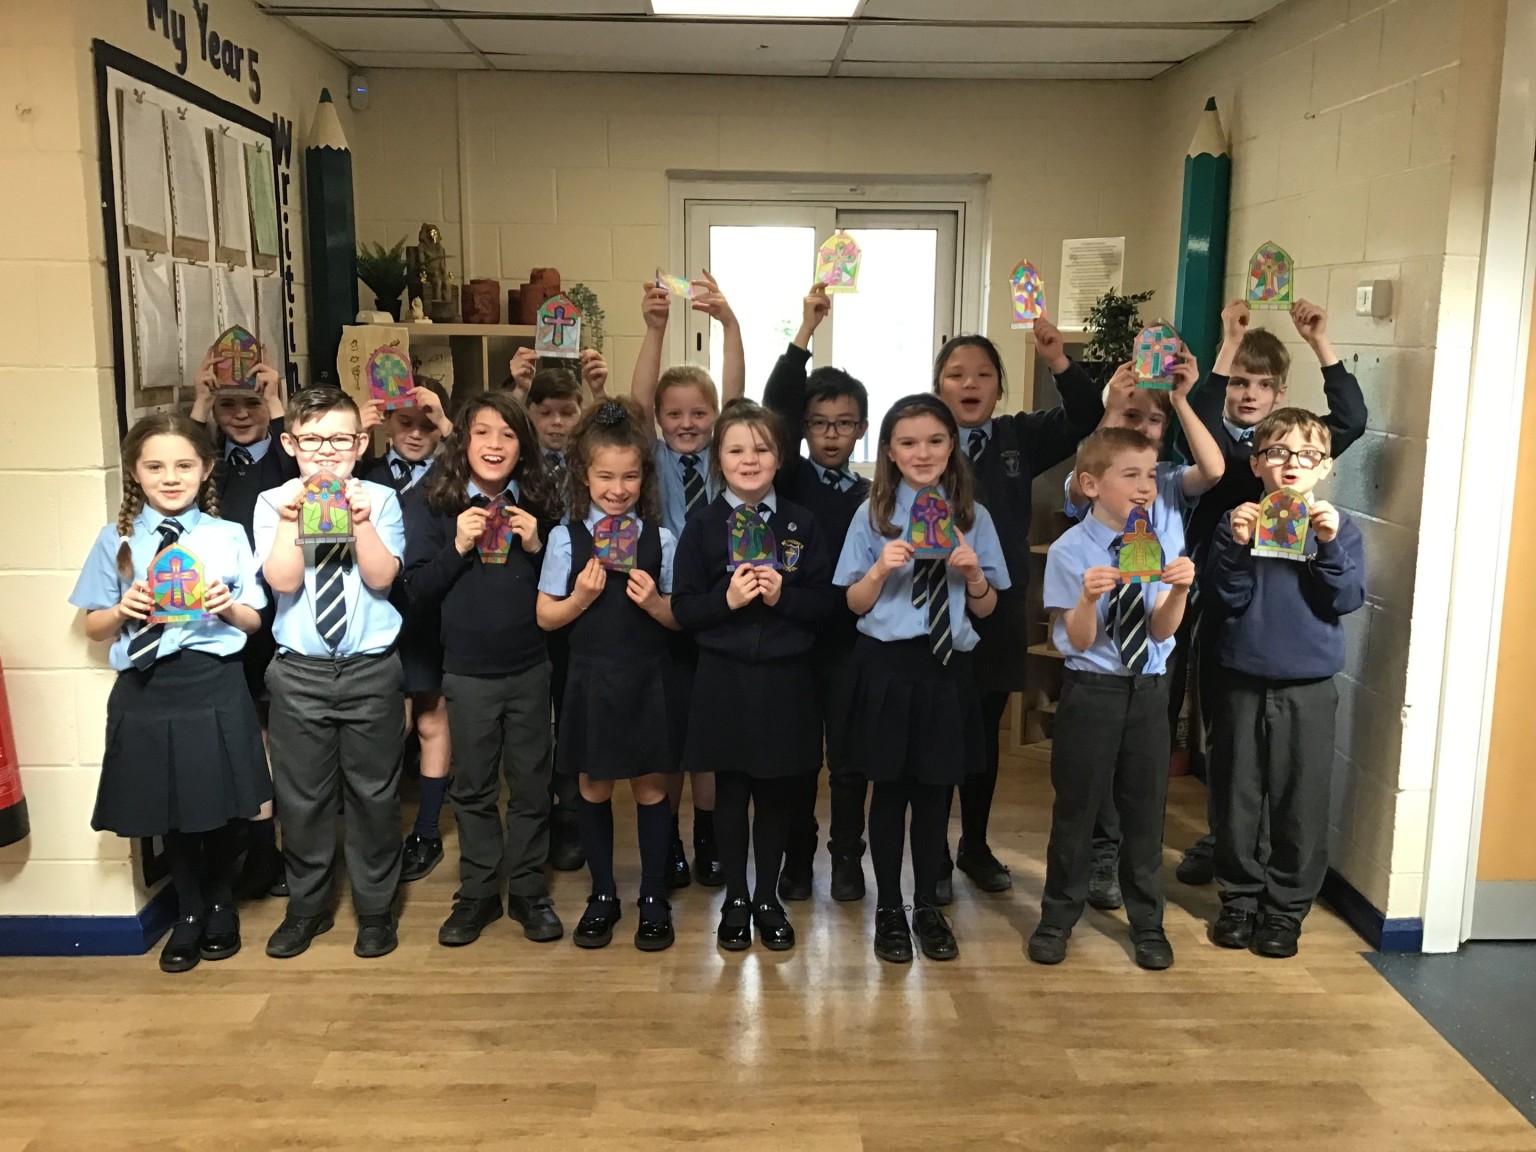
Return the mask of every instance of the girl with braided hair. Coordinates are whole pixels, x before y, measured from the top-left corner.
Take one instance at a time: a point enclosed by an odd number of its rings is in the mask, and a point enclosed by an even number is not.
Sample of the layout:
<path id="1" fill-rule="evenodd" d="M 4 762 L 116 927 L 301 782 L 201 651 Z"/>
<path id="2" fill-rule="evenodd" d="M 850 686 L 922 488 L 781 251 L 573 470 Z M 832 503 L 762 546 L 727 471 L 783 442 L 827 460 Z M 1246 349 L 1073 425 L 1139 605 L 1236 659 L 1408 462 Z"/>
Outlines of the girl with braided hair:
<path id="1" fill-rule="evenodd" d="M 239 523 L 218 519 L 213 450 L 200 428 L 178 412 L 147 416 L 134 426 L 120 449 L 124 492 L 117 522 L 103 527 L 92 547 L 69 602 L 85 611 L 85 632 L 92 641 L 110 642 L 109 662 L 119 673 L 108 700 L 106 745 L 92 827 L 127 837 L 161 837 L 178 903 L 178 919 L 159 960 L 163 971 L 178 972 L 235 954 L 241 946 L 231 872 L 238 843 L 236 822 L 251 818 L 273 796 L 257 715 L 246 686 L 241 654 L 249 635 L 259 629 L 266 599 L 248 538 Z"/>

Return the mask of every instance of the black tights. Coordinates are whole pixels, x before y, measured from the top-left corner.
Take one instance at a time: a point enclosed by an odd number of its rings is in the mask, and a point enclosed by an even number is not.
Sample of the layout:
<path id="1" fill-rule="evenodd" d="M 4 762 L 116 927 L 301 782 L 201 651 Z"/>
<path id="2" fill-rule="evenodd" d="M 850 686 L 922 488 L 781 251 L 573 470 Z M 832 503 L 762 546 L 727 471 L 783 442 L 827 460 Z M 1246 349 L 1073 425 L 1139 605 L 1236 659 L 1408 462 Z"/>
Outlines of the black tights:
<path id="1" fill-rule="evenodd" d="M 791 816 L 797 796 L 804 795 L 805 783 L 799 776 L 757 778 L 735 771 L 716 771 L 715 829 L 727 900 L 748 899 L 777 903 L 776 891 L 786 847 Z M 749 893 L 747 882 L 747 862 L 749 841 L 755 864 L 755 890 Z"/>
<path id="2" fill-rule="evenodd" d="M 972 849 L 979 850 L 988 847 L 988 828 L 998 775 L 1000 755 L 1000 724 L 1008 703 L 1009 694 L 1004 692 L 988 692 L 981 695 L 984 743 L 984 771 L 968 777 L 965 783 L 959 786 L 962 837 Z M 950 790 L 946 800 L 946 820 L 953 803 L 954 790 Z"/>
<path id="3" fill-rule="evenodd" d="M 233 865 L 239 849 L 238 824 L 230 824 L 211 832 L 197 833 L 169 832 L 162 837 L 167 866 L 178 901 L 178 917 L 204 916 L 213 904 L 233 906 Z"/>
<path id="4" fill-rule="evenodd" d="M 868 821 L 870 853 L 877 882 L 877 907 L 883 909 L 903 907 L 901 878 L 908 806 L 911 810 L 910 839 L 914 874 L 915 904 L 933 906 L 936 902 L 936 885 L 942 869 L 948 820 L 947 798 L 952 792 L 947 786 L 901 781 L 874 783 Z"/>

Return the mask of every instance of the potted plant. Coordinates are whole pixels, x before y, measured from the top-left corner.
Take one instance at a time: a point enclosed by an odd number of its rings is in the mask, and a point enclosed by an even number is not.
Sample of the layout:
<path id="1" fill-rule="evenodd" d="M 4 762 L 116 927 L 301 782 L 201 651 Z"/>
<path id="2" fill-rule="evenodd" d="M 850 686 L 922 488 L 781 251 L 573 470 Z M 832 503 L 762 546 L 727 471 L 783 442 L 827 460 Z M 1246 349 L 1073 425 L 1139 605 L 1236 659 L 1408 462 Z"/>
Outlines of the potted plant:
<path id="1" fill-rule="evenodd" d="M 1143 326 L 1139 314 L 1139 306 L 1154 296 L 1154 290 L 1149 290 L 1131 295 L 1119 295 L 1111 288 L 1095 301 L 1086 319 L 1085 328 L 1093 335 L 1084 351 L 1086 368 L 1097 383 L 1104 384 L 1119 365 L 1131 359 L 1137 336 Z"/>
<path id="2" fill-rule="evenodd" d="M 582 314 L 582 343 L 584 347 L 591 347 L 603 353 L 605 333 L 605 314 L 594 291 L 583 283 L 576 283 L 566 294 Z"/>
<path id="3" fill-rule="evenodd" d="M 379 244 L 360 246 L 356 255 L 357 276 L 375 295 L 375 308 L 380 311 L 386 311 L 398 322 L 401 316 L 401 297 L 408 284 L 407 266 L 404 254 L 406 238 L 402 237 L 391 249 L 386 250 Z"/>

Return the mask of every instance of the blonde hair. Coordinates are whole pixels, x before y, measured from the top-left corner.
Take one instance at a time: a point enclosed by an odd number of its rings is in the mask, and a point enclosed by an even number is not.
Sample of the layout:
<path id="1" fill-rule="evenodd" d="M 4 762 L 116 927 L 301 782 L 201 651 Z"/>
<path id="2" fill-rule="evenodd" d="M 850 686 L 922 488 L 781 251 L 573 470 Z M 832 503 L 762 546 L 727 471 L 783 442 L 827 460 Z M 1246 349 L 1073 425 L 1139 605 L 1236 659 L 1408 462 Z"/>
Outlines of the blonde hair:
<path id="1" fill-rule="evenodd" d="M 215 464 L 216 457 L 210 438 L 202 427 L 180 412 L 160 412 L 143 417 L 130 430 L 120 449 L 123 492 L 117 519 L 117 528 L 120 541 L 116 559 L 117 572 L 125 579 L 132 579 L 134 572 L 130 545 L 135 522 L 145 503 L 144 493 L 134 474 L 145 443 L 157 434 L 179 436 L 191 444 L 204 464 Z M 198 506 L 209 515 L 216 517 L 220 515 L 214 474 L 212 470 L 200 485 L 197 497 Z"/>
<path id="2" fill-rule="evenodd" d="M 1254 426 L 1251 442 L 1255 454 L 1267 445 L 1280 440 L 1293 431 L 1299 431 L 1307 438 L 1314 441 L 1331 455 L 1331 431 L 1323 420 L 1310 411 L 1297 407 L 1276 409 Z"/>
<path id="3" fill-rule="evenodd" d="M 720 407 L 718 391 L 714 381 L 706 370 L 694 365 L 679 365 L 665 370 L 660 376 L 656 389 L 653 406 L 659 409 L 664 395 L 670 388 L 689 387 L 697 388 L 705 397 L 712 409 L 718 414 Z"/>
<path id="4" fill-rule="evenodd" d="M 1097 478 L 1102 477 L 1113 465 L 1115 457 L 1126 451 L 1141 451 L 1150 452 L 1156 457 L 1158 447 L 1150 438 L 1137 430 L 1117 427 L 1098 428 L 1080 443 L 1074 469 L 1077 474 L 1087 474 Z"/>

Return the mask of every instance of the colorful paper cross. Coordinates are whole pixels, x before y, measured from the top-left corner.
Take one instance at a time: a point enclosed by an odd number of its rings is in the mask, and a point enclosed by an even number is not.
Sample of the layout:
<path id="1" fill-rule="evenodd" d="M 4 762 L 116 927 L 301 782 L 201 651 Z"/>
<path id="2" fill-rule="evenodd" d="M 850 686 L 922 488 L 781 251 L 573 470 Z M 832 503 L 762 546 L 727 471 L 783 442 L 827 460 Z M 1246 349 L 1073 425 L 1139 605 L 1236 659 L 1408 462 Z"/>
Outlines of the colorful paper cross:
<path id="1" fill-rule="evenodd" d="M 159 552 L 151 563 L 149 573 L 154 608 L 147 619 L 147 624 L 170 624 L 205 620 L 208 615 L 203 606 L 206 589 L 202 565 L 195 555 L 179 544 L 171 544 Z"/>
<path id="2" fill-rule="evenodd" d="M 384 346 L 374 350 L 369 356 L 365 366 L 371 400 L 382 401 L 385 412 L 401 408 L 415 407 L 413 374 L 410 361 L 394 347 Z"/>
<path id="3" fill-rule="evenodd" d="M 1174 366 L 1183 350 L 1183 344 L 1176 331 L 1167 323 L 1159 321 L 1141 330 L 1135 343 L 1133 361 L 1137 386 L 1157 390 L 1172 390 Z"/>
<path id="4" fill-rule="evenodd" d="M 630 572 L 636 567 L 640 532 L 638 521 L 630 515 L 604 516 L 594 525 L 593 534 L 594 554 L 603 568 L 615 572 Z"/>
<path id="5" fill-rule="evenodd" d="M 1159 580 L 1163 568 L 1163 550 L 1159 539 L 1152 527 L 1150 517 L 1144 508 L 1134 507 L 1129 514 L 1121 540 L 1118 556 L 1121 583 L 1143 583 Z"/>
<path id="6" fill-rule="evenodd" d="M 1306 560 L 1306 543 L 1310 520 L 1308 504 L 1301 494 L 1291 489 L 1283 488 L 1265 497 L 1261 504 L 1251 552 L 1256 557 L 1273 557 L 1299 561 Z"/>
<path id="7" fill-rule="evenodd" d="M 749 565 L 778 569 L 780 565 L 777 554 L 777 544 L 774 534 L 762 517 L 752 506 L 744 504 L 735 508 L 728 526 L 729 540 L 729 556 L 727 571 L 733 571 L 740 566 Z"/>
<path id="8" fill-rule="evenodd" d="M 353 540 L 350 505 L 346 501 L 343 482 L 327 471 L 322 470 L 314 474 L 305 482 L 297 538 L 300 543 L 345 543 Z"/>
<path id="9" fill-rule="evenodd" d="M 241 326 L 235 325 L 224 331 L 216 340 L 210 349 L 217 390 L 221 392 L 244 393 L 257 390 L 259 386 L 254 370 L 261 361 L 261 351 L 257 338 Z"/>
<path id="10" fill-rule="evenodd" d="M 482 564 L 506 565 L 514 536 L 511 517 L 512 504 L 503 497 L 498 497 L 487 507 L 487 517 L 484 528 L 476 546 Z"/>
<path id="11" fill-rule="evenodd" d="M 913 499 L 906 536 L 906 541 L 914 548 L 913 559 L 931 559 L 946 558 L 959 545 L 950 505 L 937 487 L 929 486 L 920 490 Z"/>
<path id="12" fill-rule="evenodd" d="M 1017 265 L 1010 277 L 1013 307 L 1012 329 L 1032 329 L 1035 321 L 1043 317 L 1046 311 L 1043 293 L 1043 284 L 1039 273 L 1030 262 L 1026 260 Z"/>
<path id="13" fill-rule="evenodd" d="M 824 285 L 829 293 L 856 292 L 862 256 L 861 249 L 851 236 L 841 229 L 821 245 L 817 252 L 815 279 L 818 284 Z"/>
<path id="14" fill-rule="evenodd" d="M 1264 242 L 1255 252 L 1250 261 L 1246 300 L 1250 308 L 1289 309 L 1294 302 L 1294 263 L 1288 252 L 1273 242 Z"/>
<path id="15" fill-rule="evenodd" d="M 560 358 L 580 358 L 582 313 L 565 294 L 558 294 L 540 305 L 537 315 L 535 350 L 540 356 Z"/>

